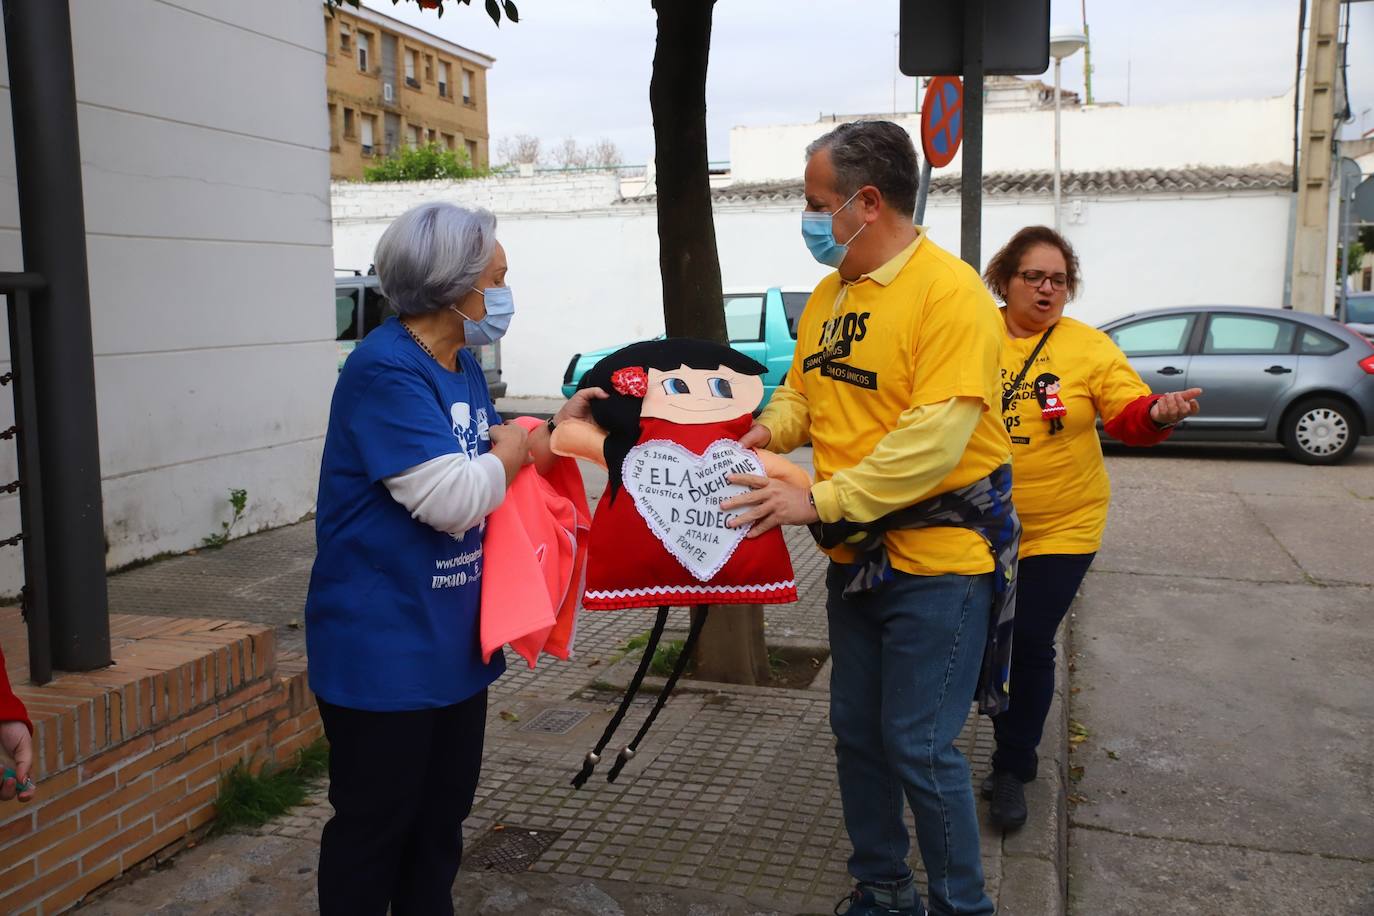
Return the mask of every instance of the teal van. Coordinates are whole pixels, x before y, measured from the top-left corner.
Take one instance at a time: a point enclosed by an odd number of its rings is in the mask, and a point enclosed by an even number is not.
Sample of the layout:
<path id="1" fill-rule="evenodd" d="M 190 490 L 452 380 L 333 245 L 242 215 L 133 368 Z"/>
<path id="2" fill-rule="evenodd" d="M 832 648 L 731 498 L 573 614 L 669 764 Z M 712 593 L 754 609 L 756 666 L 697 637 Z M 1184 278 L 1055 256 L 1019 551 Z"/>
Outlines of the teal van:
<path id="1" fill-rule="evenodd" d="M 724 298 L 725 319 L 731 347 L 763 364 L 767 370 L 764 377 L 764 405 L 783 381 L 791 365 L 795 348 L 797 323 L 811 290 L 773 287 L 763 291 L 753 290 L 728 291 Z M 564 396 L 569 398 L 574 393 L 583 374 L 602 358 L 633 342 L 626 342 L 572 356 L 565 371 L 561 389 Z"/>

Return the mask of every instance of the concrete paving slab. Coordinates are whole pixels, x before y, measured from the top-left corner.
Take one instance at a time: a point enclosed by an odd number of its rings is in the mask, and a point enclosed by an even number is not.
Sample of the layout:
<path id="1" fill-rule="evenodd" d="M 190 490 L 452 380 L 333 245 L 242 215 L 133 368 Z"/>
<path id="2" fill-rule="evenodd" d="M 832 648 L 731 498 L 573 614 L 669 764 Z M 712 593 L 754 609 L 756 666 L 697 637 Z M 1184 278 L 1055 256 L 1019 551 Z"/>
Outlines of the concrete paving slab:
<path id="1" fill-rule="evenodd" d="M 1106 533 L 1094 567 L 1095 571 L 1130 572 L 1158 576 L 1222 576 L 1237 579 L 1288 582 L 1303 581 L 1303 572 L 1283 547 L 1258 520 L 1241 497 L 1231 493 L 1199 491 L 1163 483 L 1151 488 L 1117 489 L 1113 497 Z M 1116 463 L 1110 467 L 1116 477 Z"/>
<path id="2" fill-rule="evenodd" d="M 1167 913 L 1171 916 L 1218 916 L 1222 914 L 1282 914 L 1293 916 L 1360 916 L 1374 912 L 1374 864 L 1310 855 L 1283 854 L 1226 846 L 1208 846 L 1075 828 L 1070 841 L 1070 911 L 1095 916 L 1138 916 L 1149 913 Z"/>
<path id="3" fill-rule="evenodd" d="M 1374 528 L 1374 500 L 1359 499 L 1347 494 L 1335 499 L 1310 496 L 1245 495 L 1242 499 L 1255 515 L 1308 575 L 1322 582 L 1374 585 L 1374 541 L 1370 535 Z"/>
<path id="4" fill-rule="evenodd" d="M 1364 588 L 1335 588 L 1178 577 L 1146 577 L 1094 571 L 1089 574 L 1075 618 L 1072 645 L 1077 657 L 1071 715 L 1091 732 L 1069 761 L 1085 769 L 1075 790 L 1088 799 L 1071 812 L 1072 824 L 1181 840 L 1374 860 L 1374 739 L 1369 728 L 1367 700 L 1374 688 L 1369 659 L 1374 656 L 1374 591 Z"/>

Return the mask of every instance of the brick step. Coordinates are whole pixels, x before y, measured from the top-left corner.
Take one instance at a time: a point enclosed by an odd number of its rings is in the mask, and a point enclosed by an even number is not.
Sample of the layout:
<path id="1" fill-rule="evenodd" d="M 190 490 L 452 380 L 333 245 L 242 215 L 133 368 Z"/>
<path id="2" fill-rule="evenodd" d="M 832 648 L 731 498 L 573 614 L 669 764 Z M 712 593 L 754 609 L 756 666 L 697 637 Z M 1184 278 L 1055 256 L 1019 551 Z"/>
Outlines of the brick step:
<path id="1" fill-rule="evenodd" d="M 0 913 L 46 915 L 66 911 L 95 889 L 122 875 L 167 858 L 212 821 L 220 775 L 242 760 L 256 771 L 269 761 L 282 762 L 323 734 L 318 711 L 307 684 L 303 655 L 277 651 L 271 626 L 223 620 L 122 615 L 111 616 L 113 666 L 95 672 L 61 673 L 41 688 L 27 683 L 27 639 L 18 609 L 0 611 L 0 641 L 16 664 L 10 673 L 16 694 L 26 703 L 34 725 L 38 795 L 30 804 L 0 803 Z"/>

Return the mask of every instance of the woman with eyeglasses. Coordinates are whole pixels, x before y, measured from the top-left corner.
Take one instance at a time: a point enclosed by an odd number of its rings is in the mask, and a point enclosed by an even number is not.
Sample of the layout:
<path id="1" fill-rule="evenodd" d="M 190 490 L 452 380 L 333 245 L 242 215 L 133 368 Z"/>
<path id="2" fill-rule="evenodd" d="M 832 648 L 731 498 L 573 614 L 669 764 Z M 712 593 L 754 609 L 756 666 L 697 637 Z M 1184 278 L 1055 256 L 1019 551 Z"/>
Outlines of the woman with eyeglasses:
<path id="1" fill-rule="evenodd" d="M 1008 709 L 993 719 L 996 741 L 992 773 L 981 785 L 994 825 L 1017 829 L 1028 819 L 1023 786 L 1037 777 L 1037 749 L 1053 694 L 1055 655 L 1054 636 L 1100 546 L 1111 493 L 1096 426 L 1100 416 L 1108 434 L 1130 446 L 1149 446 L 1165 440 L 1175 423 L 1198 412 L 1199 388 L 1155 396 L 1130 365 L 1125 355 L 1107 335 L 1062 313 L 1080 284 L 1079 262 L 1069 242 L 1049 227 L 1022 228 L 989 262 L 983 279 L 1000 300 L 1008 337 L 1001 359 L 1002 415 L 1013 446 L 1013 500 L 1024 529 L 1021 542 Z"/>

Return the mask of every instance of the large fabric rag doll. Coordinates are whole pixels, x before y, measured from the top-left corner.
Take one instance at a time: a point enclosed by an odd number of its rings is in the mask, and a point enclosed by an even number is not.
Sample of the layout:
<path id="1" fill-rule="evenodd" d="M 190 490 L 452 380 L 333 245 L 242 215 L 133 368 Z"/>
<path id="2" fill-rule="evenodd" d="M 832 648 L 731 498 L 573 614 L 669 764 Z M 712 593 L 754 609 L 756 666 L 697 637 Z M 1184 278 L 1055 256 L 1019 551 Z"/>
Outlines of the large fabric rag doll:
<path id="1" fill-rule="evenodd" d="M 726 346 L 696 339 L 672 338 L 632 344 L 602 359 L 581 378 L 580 387 L 601 387 L 610 397 L 591 402 L 594 424 L 569 420 L 555 429 L 552 447 L 557 454 L 590 460 L 606 466 L 609 484 L 592 517 L 583 607 L 592 610 L 658 607 L 658 614 L 638 668 L 618 711 L 572 783 L 579 787 L 587 780 L 629 707 L 649 667 L 672 606 L 696 607 L 682 652 L 653 709 L 632 741 L 622 748 L 607 780 L 613 781 L 638 747 L 689 661 L 710 605 L 787 603 L 797 599 L 795 578 L 780 528 L 750 539 L 747 527 L 730 528 L 725 524 L 736 512 L 722 512 L 719 503 L 748 489 L 726 482 L 731 474 L 768 475 L 809 487 L 809 475 L 782 457 L 742 448 L 738 441 L 752 425 L 753 411 L 762 403 L 764 365 Z"/>

